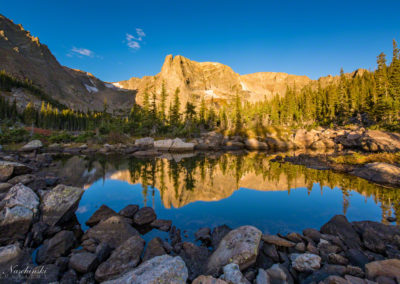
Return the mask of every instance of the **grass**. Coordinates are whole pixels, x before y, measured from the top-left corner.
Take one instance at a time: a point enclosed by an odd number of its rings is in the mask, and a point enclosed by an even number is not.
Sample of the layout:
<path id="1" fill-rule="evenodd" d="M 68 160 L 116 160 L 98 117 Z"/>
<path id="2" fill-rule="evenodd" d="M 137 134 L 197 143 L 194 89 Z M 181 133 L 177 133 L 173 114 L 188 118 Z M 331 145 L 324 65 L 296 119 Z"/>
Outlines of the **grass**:
<path id="1" fill-rule="evenodd" d="M 391 164 L 400 164 L 400 153 L 376 153 L 368 154 L 352 153 L 354 154 L 335 157 L 330 157 L 330 161 L 340 164 L 359 165 L 368 163 L 379 162 Z"/>

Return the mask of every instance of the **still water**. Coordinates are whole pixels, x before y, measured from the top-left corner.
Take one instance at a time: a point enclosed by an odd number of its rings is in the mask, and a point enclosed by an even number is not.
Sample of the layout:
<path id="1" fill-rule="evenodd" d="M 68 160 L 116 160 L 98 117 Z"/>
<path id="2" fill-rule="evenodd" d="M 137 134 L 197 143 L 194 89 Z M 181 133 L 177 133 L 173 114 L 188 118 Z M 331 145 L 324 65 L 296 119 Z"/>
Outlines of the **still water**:
<path id="1" fill-rule="evenodd" d="M 80 157 L 76 156 L 60 161 L 57 169 L 58 173 L 72 184 L 82 186 L 86 189 L 80 202 L 76 215 L 84 230 L 88 228 L 84 224 L 101 205 L 105 204 L 117 212 L 129 204 L 154 207 L 159 219 L 169 219 L 187 235 L 187 239 L 192 240 L 194 232 L 201 227 L 213 227 L 224 224 L 233 228 L 243 225 L 253 225 L 264 232 L 275 233 L 301 232 L 305 228 L 319 228 L 335 214 L 345 214 L 350 221 L 367 220 L 386 222 L 386 217 L 394 215 L 400 208 L 400 190 L 384 188 L 355 177 L 330 171 L 308 169 L 304 167 L 285 163 L 272 162 L 266 153 L 251 153 L 244 155 L 225 154 L 199 155 L 192 157 L 166 155 L 160 158 L 146 159 L 115 157 Z M 148 239 L 162 232 L 154 230 L 144 237 Z"/>

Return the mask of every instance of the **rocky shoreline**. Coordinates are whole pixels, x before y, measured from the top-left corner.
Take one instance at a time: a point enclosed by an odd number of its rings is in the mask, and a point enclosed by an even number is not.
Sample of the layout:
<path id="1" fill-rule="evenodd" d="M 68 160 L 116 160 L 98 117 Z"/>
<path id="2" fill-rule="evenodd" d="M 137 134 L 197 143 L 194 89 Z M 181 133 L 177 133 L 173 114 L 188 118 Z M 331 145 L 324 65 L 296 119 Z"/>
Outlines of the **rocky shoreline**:
<path id="1" fill-rule="evenodd" d="M 50 167 L 52 163 L 52 153 L 85 154 L 97 151 L 107 153 L 120 152 L 125 154 L 152 151 L 159 153 L 166 150 L 170 152 L 187 153 L 192 151 L 190 143 L 176 140 L 171 143 L 155 142 L 147 138 L 131 146 L 104 146 L 100 149 L 57 147 L 44 148 L 40 141 L 32 141 L 16 152 L 0 152 L 0 283 L 198 283 L 364 283 L 370 282 L 385 283 L 400 283 L 400 227 L 368 221 L 350 223 L 342 214 L 335 216 L 319 230 L 305 229 L 302 234 L 272 235 L 264 234 L 254 226 L 244 226 L 233 229 L 224 225 L 214 228 L 203 228 L 195 233 L 196 242 L 183 241 L 179 230 L 168 220 L 158 219 L 152 208 L 129 205 L 117 213 L 103 204 L 85 224 L 90 228 L 84 233 L 76 218 L 75 213 L 84 189 L 60 184 L 59 177 L 46 174 L 38 170 Z M 278 160 L 301 164 L 316 168 L 342 171 L 373 180 L 397 186 L 399 176 L 394 169 L 382 175 L 370 174 L 380 170 L 380 166 L 341 167 L 329 162 L 324 155 L 317 156 L 299 155 L 294 157 L 274 158 Z M 150 230 L 160 230 L 169 233 L 167 241 L 157 237 L 145 243 L 141 235 Z M 184 151 L 170 150 L 173 144 L 185 147 Z M 363 177 L 363 167 L 369 175 Z"/>

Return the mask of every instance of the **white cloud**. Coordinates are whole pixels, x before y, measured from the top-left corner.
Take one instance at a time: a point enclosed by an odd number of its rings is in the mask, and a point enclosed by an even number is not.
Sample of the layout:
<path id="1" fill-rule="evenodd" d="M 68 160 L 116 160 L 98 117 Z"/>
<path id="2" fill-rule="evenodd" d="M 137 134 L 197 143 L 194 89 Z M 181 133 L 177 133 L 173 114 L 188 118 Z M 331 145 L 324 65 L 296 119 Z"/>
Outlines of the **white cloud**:
<path id="1" fill-rule="evenodd" d="M 94 52 L 88 49 L 84 48 L 79 48 L 73 47 L 71 50 L 72 54 L 74 54 L 80 56 L 85 56 L 92 57 L 94 56 Z"/>
<path id="2" fill-rule="evenodd" d="M 143 41 L 143 39 L 146 35 L 143 30 L 144 29 L 136 28 L 136 35 L 133 35 L 129 33 L 126 33 L 126 38 L 127 46 L 132 49 L 135 50 L 141 49 L 140 48 L 141 46 L 139 42 Z"/>

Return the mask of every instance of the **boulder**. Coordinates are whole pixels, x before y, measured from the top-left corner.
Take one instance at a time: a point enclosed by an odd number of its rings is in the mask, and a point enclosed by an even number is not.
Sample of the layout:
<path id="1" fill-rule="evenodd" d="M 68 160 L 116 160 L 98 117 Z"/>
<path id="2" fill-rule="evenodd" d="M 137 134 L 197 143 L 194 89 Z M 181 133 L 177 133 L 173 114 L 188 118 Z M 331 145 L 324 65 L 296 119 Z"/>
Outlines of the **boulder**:
<path id="1" fill-rule="evenodd" d="M 251 139 L 247 139 L 243 142 L 245 143 L 245 147 L 249 150 L 268 150 L 268 146 L 267 143 L 259 141 L 258 140 L 254 138 L 249 138 Z"/>
<path id="2" fill-rule="evenodd" d="M 73 254 L 70 259 L 69 262 L 69 267 L 80 273 L 86 273 L 92 271 L 97 267 L 98 263 L 97 257 L 96 254 L 91 253 L 87 252 L 78 252 L 80 253 Z"/>
<path id="3" fill-rule="evenodd" d="M 136 140 L 135 142 L 135 146 L 137 146 L 141 149 L 150 149 L 154 147 L 154 139 L 150 137 L 144 137 L 146 138 L 141 138 Z"/>
<path id="4" fill-rule="evenodd" d="M 179 256 L 184 260 L 188 269 L 188 278 L 190 281 L 195 279 L 196 277 L 205 273 L 206 271 L 207 261 L 209 256 L 209 252 L 207 247 L 202 246 L 198 246 L 190 242 L 184 242 L 181 244 L 181 248 L 179 252 Z"/>
<path id="5" fill-rule="evenodd" d="M 27 174 L 32 172 L 32 168 L 26 165 L 20 163 L 7 161 L 0 161 L 0 182 L 2 182 L 6 181 L 14 175 L 18 175 Z"/>
<path id="6" fill-rule="evenodd" d="M 128 239 L 113 251 L 110 257 L 104 262 L 100 264 L 95 273 L 95 277 L 96 281 L 101 282 L 108 280 L 116 276 L 126 272 L 135 267 L 136 267 L 140 260 L 140 257 L 142 253 L 144 248 L 145 242 L 140 236 L 133 236 Z"/>
<path id="7" fill-rule="evenodd" d="M 147 245 L 143 258 L 143 261 L 146 261 L 157 256 L 163 255 L 167 253 L 166 252 L 163 245 L 163 241 L 158 237 L 151 239 L 150 241 Z"/>
<path id="8" fill-rule="evenodd" d="M 258 273 L 254 283 L 257 284 L 270 284 L 270 278 L 266 271 L 263 269 L 258 269 Z"/>
<path id="9" fill-rule="evenodd" d="M 396 152 L 400 151 L 400 134 L 396 133 L 392 133 L 376 130 L 367 130 L 361 140 L 361 144 L 364 146 L 363 148 L 372 152 L 380 151 L 389 152 Z"/>
<path id="10" fill-rule="evenodd" d="M 127 283 L 136 284 L 143 284 L 141 283 L 152 284 L 166 283 L 173 284 L 185 284 L 188 276 L 188 272 L 184 262 L 179 256 L 175 257 L 167 255 L 163 255 L 151 259 L 143 263 L 136 268 L 130 271 L 118 278 L 108 281 L 104 282 L 103 284 Z"/>
<path id="11" fill-rule="evenodd" d="M 152 207 L 144 207 L 140 209 L 139 210 L 136 214 L 135 214 L 133 219 L 134 223 L 135 224 L 141 226 L 143 225 L 152 223 L 157 217 Z"/>
<path id="12" fill-rule="evenodd" d="M 291 253 L 290 258 L 292 262 L 292 267 L 298 271 L 301 272 L 307 272 L 314 271 L 319 269 L 321 265 L 321 259 L 322 258 L 317 255 L 308 253 L 303 253 L 305 254 L 292 254 Z"/>
<path id="13" fill-rule="evenodd" d="M 20 151 L 27 152 L 37 150 L 43 147 L 43 143 L 39 140 L 33 140 L 24 145 L 20 150 Z"/>
<path id="14" fill-rule="evenodd" d="M 122 217 L 130 218 L 132 219 L 137 211 L 139 210 L 139 206 L 138 205 L 134 205 L 130 204 L 131 205 L 128 205 L 121 210 L 119 211 L 119 215 L 124 216 Z"/>
<path id="15" fill-rule="evenodd" d="M 370 163 L 355 169 L 351 174 L 374 182 L 399 186 L 400 184 L 400 167 L 393 165 L 385 163 L 376 162 L 374 163 Z"/>
<path id="16" fill-rule="evenodd" d="M 50 239 L 45 240 L 43 244 L 37 251 L 36 257 L 36 261 L 38 264 L 47 263 L 54 263 L 57 258 L 68 254 L 72 248 L 74 248 L 76 244 L 76 239 L 74 233 L 71 231 L 64 231 L 59 232 Z"/>
<path id="17" fill-rule="evenodd" d="M 198 240 L 199 240 L 206 245 L 211 243 L 211 232 L 210 228 L 206 227 L 198 229 L 195 234 L 195 239 Z"/>
<path id="18" fill-rule="evenodd" d="M 292 247 L 296 245 L 296 244 L 292 242 L 285 239 L 279 237 L 275 235 L 271 235 L 263 234 L 262 236 L 262 240 L 265 242 L 278 246 L 285 247 Z"/>
<path id="19" fill-rule="evenodd" d="M 97 209 L 94 213 L 85 223 L 87 226 L 92 227 L 100 222 L 109 218 L 110 217 L 114 216 L 118 216 L 118 214 L 113 210 L 107 206 L 106 205 L 102 205 L 99 209 Z"/>
<path id="20" fill-rule="evenodd" d="M 221 280 L 222 279 L 229 283 L 236 284 L 251 284 L 243 275 L 240 270 L 238 265 L 236 263 L 232 263 L 223 267 L 223 275 L 221 276 Z"/>
<path id="21" fill-rule="evenodd" d="M 360 248 L 361 241 L 359 236 L 353 227 L 351 223 L 348 222 L 347 218 L 343 215 L 335 215 L 330 221 L 321 227 L 321 233 L 337 236 L 344 242 L 347 247 L 355 249 Z"/>
<path id="22" fill-rule="evenodd" d="M 26 234 L 29 230 L 34 216 L 37 213 L 39 204 L 39 198 L 30 188 L 21 184 L 17 184 L 11 188 L 3 199 L 0 206 L 0 243 L 5 243 L 14 240 L 20 240 L 24 239 Z"/>
<path id="23" fill-rule="evenodd" d="M 260 230 L 252 226 L 243 226 L 231 231 L 222 239 L 217 248 L 210 257 L 206 267 L 209 274 L 216 274 L 226 265 L 232 262 L 238 264 L 241 270 L 244 270 L 256 262 L 257 257 L 262 234 Z"/>
<path id="24" fill-rule="evenodd" d="M 9 183 L 0 183 L 0 194 L 6 193 L 13 185 Z"/>
<path id="25" fill-rule="evenodd" d="M 35 180 L 35 176 L 31 174 L 24 174 L 26 175 L 22 175 L 16 176 L 8 180 L 7 182 L 11 184 L 15 185 L 19 183 L 26 185 L 29 184 Z"/>
<path id="26" fill-rule="evenodd" d="M 218 246 L 220 242 L 232 229 L 225 225 L 220 225 L 222 226 L 218 226 L 213 229 L 211 235 L 211 243 L 213 248 L 216 249 Z"/>
<path id="27" fill-rule="evenodd" d="M 188 143 L 183 141 L 179 138 L 175 138 L 169 150 L 169 151 L 174 152 L 184 152 L 193 151 L 195 146 L 194 143 Z"/>
<path id="28" fill-rule="evenodd" d="M 160 151 L 169 151 L 173 143 L 173 140 L 171 139 L 167 139 L 165 140 L 160 140 L 154 141 L 154 148 Z"/>
<path id="29" fill-rule="evenodd" d="M 294 282 L 292 277 L 287 269 L 284 265 L 280 264 L 275 264 L 270 267 L 270 268 L 266 270 L 266 272 L 271 282 L 269 283 L 280 283 L 293 284 Z"/>
<path id="30" fill-rule="evenodd" d="M 386 259 L 388 260 L 377 261 L 371 262 L 365 265 L 365 270 L 367 278 L 373 280 L 378 277 L 381 276 L 389 277 L 395 279 L 399 284 L 400 282 L 400 260 L 398 259 Z"/>
<path id="31" fill-rule="evenodd" d="M 240 150 L 245 148 L 245 144 L 241 142 L 237 141 L 227 141 L 224 146 L 224 149 L 227 150 L 232 150 L 232 151 L 236 150 Z"/>
<path id="32" fill-rule="evenodd" d="M 43 198 L 41 206 L 42 218 L 43 222 L 51 226 L 57 225 L 69 220 L 73 215 L 78 206 L 81 197 L 84 192 L 82 188 L 68 186 L 60 184 L 54 188 L 50 191 L 46 192 Z"/>
<path id="33" fill-rule="evenodd" d="M 129 225 L 123 217 L 117 216 L 113 216 L 99 223 L 93 227 L 87 230 L 83 237 L 84 240 L 90 238 L 98 240 L 100 242 L 104 242 L 108 244 L 111 248 L 115 248 L 122 244 L 125 241 L 134 236 L 138 236 L 139 234 L 136 229 Z"/>
<path id="34" fill-rule="evenodd" d="M 272 137 L 268 137 L 264 140 L 267 144 L 269 149 L 276 151 L 284 151 L 293 148 L 293 145 L 290 141 L 286 141 Z"/>
<path id="35" fill-rule="evenodd" d="M 308 131 L 304 129 L 300 129 L 295 132 L 293 142 L 296 148 L 303 149 L 310 148 L 310 145 L 319 138 L 315 132 L 308 132 Z"/>

